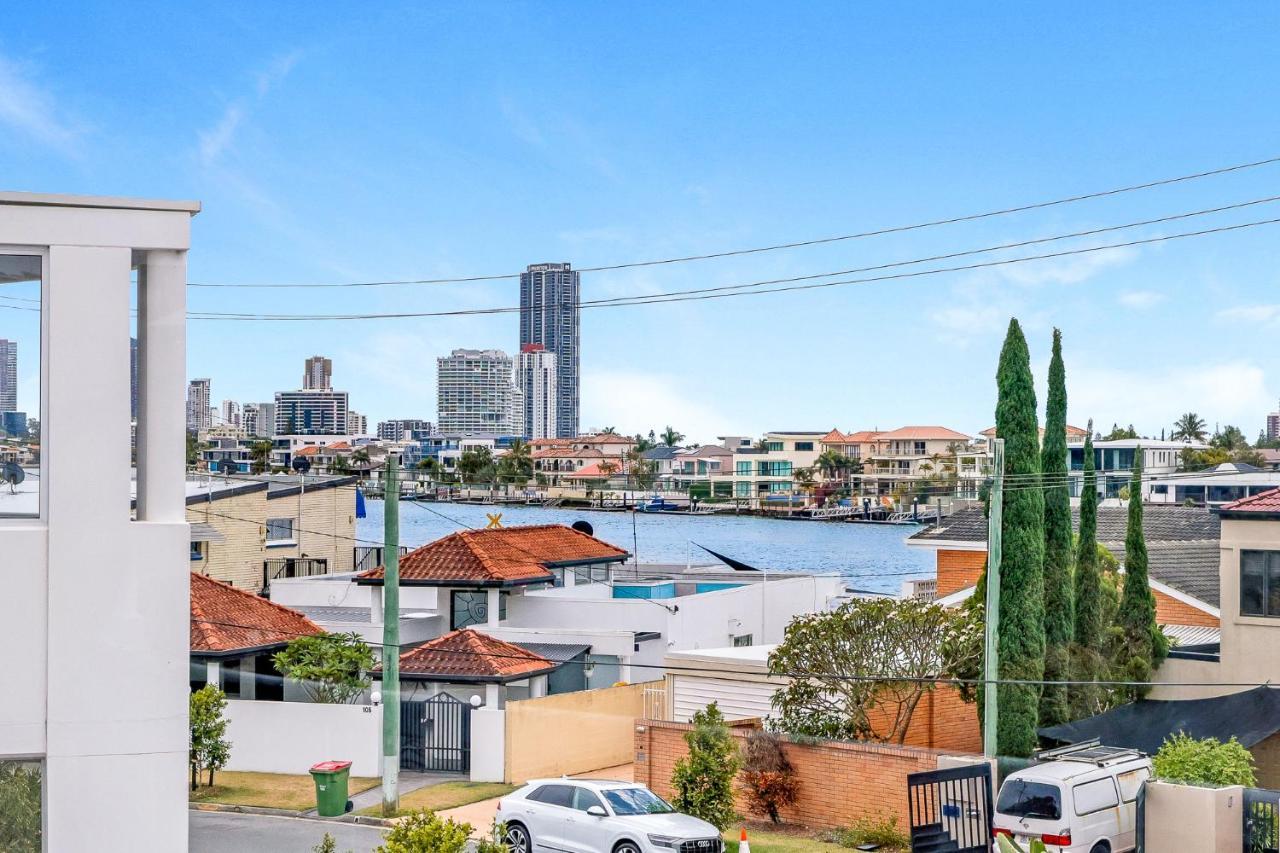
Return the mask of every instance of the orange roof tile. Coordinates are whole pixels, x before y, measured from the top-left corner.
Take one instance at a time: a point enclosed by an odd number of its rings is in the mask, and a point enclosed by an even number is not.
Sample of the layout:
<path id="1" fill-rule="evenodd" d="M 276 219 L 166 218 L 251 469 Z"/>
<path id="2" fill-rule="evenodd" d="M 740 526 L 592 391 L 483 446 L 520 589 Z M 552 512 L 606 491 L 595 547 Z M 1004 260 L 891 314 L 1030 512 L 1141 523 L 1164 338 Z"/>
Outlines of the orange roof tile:
<path id="1" fill-rule="evenodd" d="M 969 436 L 942 426 L 906 426 L 898 429 L 880 433 L 874 437 L 878 440 L 952 440 L 957 441 L 968 440 Z"/>
<path id="2" fill-rule="evenodd" d="M 848 437 L 837 429 L 834 428 L 820 440 L 824 443 L 845 443 L 848 441 Z"/>
<path id="3" fill-rule="evenodd" d="M 571 472 L 563 475 L 564 479 L 598 479 L 611 477 L 622 472 L 624 467 L 617 462 L 603 462 L 586 465 L 575 472 Z M 606 464 L 612 465 L 612 469 L 609 473 L 602 470 L 601 466 Z"/>
<path id="4" fill-rule="evenodd" d="M 455 680 L 500 682 L 516 680 L 551 671 L 556 667 L 550 660 L 521 647 L 469 628 L 464 628 L 441 636 L 400 655 L 400 677 L 428 677 L 432 680 L 446 681 Z"/>
<path id="5" fill-rule="evenodd" d="M 1280 488 L 1278 488 L 1249 497 L 1240 499 L 1224 505 L 1219 509 L 1223 515 L 1244 514 L 1256 514 L 1272 516 L 1280 516 Z"/>
<path id="6" fill-rule="evenodd" d="M 551 447 L 534 451 L 531 455 L 533 459 L 556 458 L 600 458 L 604 456 L 602 452 L 594 448 L 576 449 L 569 447 Z"/>
<path id="7" fill-rule="evenodd" d="M 408 585 L 504 586 L 549 581 L 552 577 L 547 567 L 559 564 L 595 560 L 619 561 L 627 556 L 628 552 L 565 525 L 539 525 L 457 532 L 421 547 L 402 557 L 399 564 L 401 582 Z M 363 582 L 382 583 L 383 567 L 359 574 L 358 579 Z"/>
<path id="8" fill-rule="evenodd" d="M 190 572 L 190 652 L 218 654 L 286 644 L 299 636 L 322 634 L 323 630 L 303 614 L 204 575 Z"/>

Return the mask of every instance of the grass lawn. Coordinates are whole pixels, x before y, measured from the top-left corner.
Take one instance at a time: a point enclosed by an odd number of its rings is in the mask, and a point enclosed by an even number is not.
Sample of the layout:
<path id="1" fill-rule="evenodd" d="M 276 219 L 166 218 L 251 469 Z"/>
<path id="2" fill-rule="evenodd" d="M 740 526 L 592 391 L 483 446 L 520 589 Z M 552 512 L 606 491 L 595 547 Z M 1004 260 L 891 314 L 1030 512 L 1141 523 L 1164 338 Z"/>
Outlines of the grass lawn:
<path id="1" fill-rule="evenodd" d="M 442 811 L 489 799 L 503 796 L 515 790 L 515 786 L 499 783 L 459 781 L 436 784 L 412 791 L 400 797 L 400 807 L 398 815 L 421 809 L 432 811 Z M 359 814 L 382 817 L 381 806 L 375 806 L 360 811 Z"/>
<path id="2" fill-rule="evenodd" d="M 216 784 L 212 787 L 204 786 L 189 793 L 189 801 L 286 809 L 300 811 L 315 808 L 316 796 L 313 778 L 309 774 L 303 775 L 226 771 L 215 773 Z M 379 784 L 378 778 L 352 777 L 349 781 L 349 794 L 353 795 Z"/>
<path id="3" fill-rule="evenodd" d="M 752 853 L 838 853 L 847 853 L 848 848 L 819 841 L 810 836 L 757 830 L 748 827 L 748 835 Z M 739 846 L 739 831 L 736 829 L 725 832 L 726 848 L 727 853 L 737 853 Z"/>

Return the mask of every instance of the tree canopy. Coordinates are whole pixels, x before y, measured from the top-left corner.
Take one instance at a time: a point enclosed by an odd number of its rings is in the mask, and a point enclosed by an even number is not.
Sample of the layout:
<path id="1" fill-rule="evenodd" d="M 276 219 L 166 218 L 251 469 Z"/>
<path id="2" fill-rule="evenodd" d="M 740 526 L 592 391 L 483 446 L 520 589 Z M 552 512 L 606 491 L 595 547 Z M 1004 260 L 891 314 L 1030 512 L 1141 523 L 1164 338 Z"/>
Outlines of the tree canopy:
<path id="1" fill-rule="evenodd" d="M 1180 416 L 1174 423 L 1170 438 L 1174 440 L 1192 441 L 1203 442 L 1207 435 L 1207 423 L 1194 412 L 1189 412 Z"/>
<path id="2" fill-rule="evenodd" d="M 301 682 L 314 703 L 351 704 L 373 683 L 369 673 L 375 665 L 373 652 L 357 633 L 326 634 L 298 637 L 272 658 L 276 667 L 284 676 Z"/>
<path id="3" fill-rule="evenodd" d="M 1041 696 L 1039 721 L 1042 726 L 1055 725 L 1069 721 L 1068 687 L 1062 683 L 1070 680 L 1070 647 L 1073 635 L 1072 530 L 1067 465 L 1068 451 L 1066 437 L 1067 393 L 1060 330 L 1054 329 L 1049 373 L 1045 428 L 1042 451 L 1042 469 L 1045 510 L 1044 521 L 1045 545 L 1043 571 L 1044 583 L 1045 656 L 1044 673 L 1045 683 Z"/>

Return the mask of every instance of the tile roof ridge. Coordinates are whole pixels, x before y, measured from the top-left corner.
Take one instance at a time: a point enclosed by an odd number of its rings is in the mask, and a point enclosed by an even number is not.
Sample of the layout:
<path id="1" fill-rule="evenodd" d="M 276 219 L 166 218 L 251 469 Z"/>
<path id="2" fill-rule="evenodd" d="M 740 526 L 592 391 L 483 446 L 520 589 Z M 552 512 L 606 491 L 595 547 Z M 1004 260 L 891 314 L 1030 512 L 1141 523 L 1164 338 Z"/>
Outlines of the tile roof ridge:
<path id="1" fill-rule="evenodd" d="M 209 582 L 253 601 L 258 604 L 265 604 L 287 614 L 304 620 L 315 626 L 318 631 L 323 631 L 302 612 L 273 601 L 268 598 L 240 589 L 229 583 L 195 571 L 191 570 L 191 576 Z M 255 626 L 244 626 L 254 630 L 260 630 Z"/>

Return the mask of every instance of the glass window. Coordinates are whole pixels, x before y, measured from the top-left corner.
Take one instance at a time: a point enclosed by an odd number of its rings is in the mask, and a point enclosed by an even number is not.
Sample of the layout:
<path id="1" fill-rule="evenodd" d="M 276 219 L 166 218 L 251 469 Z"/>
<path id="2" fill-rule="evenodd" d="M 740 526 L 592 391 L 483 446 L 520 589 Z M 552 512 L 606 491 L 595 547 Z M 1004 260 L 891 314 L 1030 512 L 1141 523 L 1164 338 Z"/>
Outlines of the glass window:
<path id="1" fill-rule="evenodd" d="M 477 591 L 452 591 L 451 596 L 451 629 L 456 630 L 471 625 L 488 623 L 488 598 L 486 590 Z M 506 619 L 507 592 L 499 593 L 499 620 Z"/>
<path id="2" fill-rule="evenodd" d="M 267 542 L 271 543 L 294 542 L 294 519 L 290 518 L 275 518 L 267 520 Z"/>
<path id="3" fill-rule="evenodd" d="M 573 798 L 574 786 L 562 785 L 546 785 L 536 789 L 527 799 L 546 804 L 569 808 L 573 808 Z"/>
<path id="4" fill-rule="evenodd" d="M 783 442 L 779 441 L 768 441 L 766 444 L 766 450 L 770 452 L 781 452 L 784 448 Z"/>
<path id="5" fill-rule="evenodd" d="M 574 786 L 574 806 L 577 810 L 585 812 L 594 805 L 603 808 L 603 804 L 597 795 L 590 790 L 582 787 Z"/>
<path id="6" fill-rule="evenodd" d="M 733 637 L 732 645 L 735 647 L 747 647 L 752 645 L 753 636 L 750 633 L 745 635 L 738 635 Z"/>
<path id="7" fill-rule="evenodd" d="M 1118 799 L 1115 784 L 1112 778 L 1109 777 L 1073 786 L 1074 813 L 1079 816 L 1085 815 L 1108 808 L 1112 808 L 1118 805 Z"/>
<path id="8" fill-rule="evenodd" d="M 667 814 L 675 811 L 671 806 L 647 788 L 639 787 L 606 790 L 602 792 L 617 816 L 629 816 L 651 814 Z"/>
<path id="9" fill-rule="evenodd" d="M 1280 551 L 1247 551 L 1241 551 L 1241 584 L 1240 611 L 1242 615 L 1255 616 L 1280 616 Z"/>
<path id="10" fill-rule="evenodd" d="M 204 542 L 192 541 L 190 544 L 190 561 L 198 561 L 203 559 L 203 552 Z"/>
<path id="11" fill-rule="evenodd" d="M 38 761 L 5 760 L 0 762 L 0 850 L 11 851 L 38 851 L 42 849 L 42 764 Z"/>
<path id="12" fill-rule="evenodd" d="M 1001 787 L 996 808 L 997 813 L 1021 818 L 1026 817 L 1056 820 L 1061 819 L 1061 800 L 1059 788 L 1050 784 L 1033 782 L 1018 778 L 1011 778 Z"/>
<path id="13" fill-rule="evenodd" d="M 810 441 L 797 441 L 795 444 L 795 451 L 812 451 L 814 448 L 814 443 Z"/>
<path id="14" fill-rule="evenodd" d="M 239 660 L 223 660 L 220 667 L 220 686 L 224 693 L 229 697 L 235 698 L 240 696 L 241 677 Z"/>
<path id="15" fill-rule="evenodd" d="M 751 461 L 737 461 L 735 471 L 737 475 L 744 476 L 749 476 L 751 473 Z"/>
<path id="16" fill-rule="evenodd" d="M 595 583 L 608 583 L 610 571 L 608 566 L 592 566 L 590 569 L 590 580 Z"/>
<path id="17" fill-rule="evenodd" d="M 26 255 L 0 255 L 0 517 L 34 517 L 40 514 L 40 453 L 41 257 Z"/>

